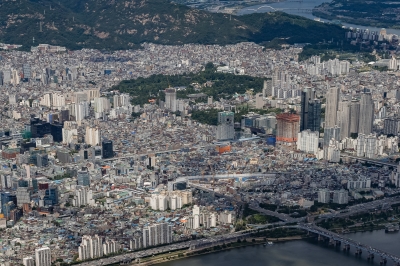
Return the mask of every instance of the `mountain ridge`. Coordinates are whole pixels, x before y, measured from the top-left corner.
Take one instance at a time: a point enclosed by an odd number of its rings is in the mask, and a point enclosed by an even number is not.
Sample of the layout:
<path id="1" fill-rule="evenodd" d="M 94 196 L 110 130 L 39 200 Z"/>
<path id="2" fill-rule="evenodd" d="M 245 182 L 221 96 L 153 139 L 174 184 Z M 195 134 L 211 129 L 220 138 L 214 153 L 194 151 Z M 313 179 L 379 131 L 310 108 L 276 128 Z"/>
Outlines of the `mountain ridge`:
<path id="1" fill-rule="evenodd" d="M 165 0 L 132 0 L 128 1 L 112 0 L 21 0 L 17 1 L 3 0 L 0 4 L 0 41 L 5 43 L 22 44 L 27 48 L 40 43 L 65 46 L 70 49 L 92 48 L 117 50 L 138 48 L 140 43 L 147 42 L 170 45 L 177 45 L 189 43 L 210 44 L 232 44 L 245 41 L 260 43 L 270 41 L 276 38 L 284 38 L 288 43 L 301 42 L 309 42 L 314 43 L 333 38 L 337 40 L 344 38 L 344 30 L 337 26 L 320 23 L 300 17 L 279 12 L 236 16 L 218 13 L 212 13 L 169 2 Z"/>

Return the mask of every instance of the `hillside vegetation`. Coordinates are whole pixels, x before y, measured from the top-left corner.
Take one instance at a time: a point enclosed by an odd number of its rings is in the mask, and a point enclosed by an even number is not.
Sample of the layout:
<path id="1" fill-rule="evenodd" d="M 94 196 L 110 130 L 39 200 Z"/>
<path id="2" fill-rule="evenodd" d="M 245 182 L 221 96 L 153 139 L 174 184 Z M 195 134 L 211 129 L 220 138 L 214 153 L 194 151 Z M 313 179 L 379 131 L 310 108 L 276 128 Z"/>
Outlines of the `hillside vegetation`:
<path id="1" fill-rule="evenodd" d="M 225 73 L 217 73 L 211 62 L 205 66 L 205 70 L 199 73 L 192 73 L 177 75 L 154 75 L 145 78 L 141 77 L 135 79 L 122 81 L 117 85 L 112 87 L 110 90 L 118 90 L 123 93 L 130 93 L 132 97 L 132 104 L 144 105 L 150 99 L 164 100 L 164 94 L 162 91 L 170 86 L 175 87 L 182 86 L 186 88 L 177 92 L 178 98 L 186 98 L 188 94 L 199 93 L 203 93 L 209 96 L 213 96 L 216 100 L 222 97 L 230 97 L 236 93 L 242 94 L 251 89 L 255 92 L 259 92 L 262 91 L 263 85 L 263 79 L 261 78 L 244 75 L 237 75 Z M 203 86 L 207 81 L 211 82 L 209 86 Z M 194 84 L 201 86 L 196 91 Z"/>
<path id="2" fill-rule="evenodd" d="M 164 0 L 58 0 L 1 0 L 0 5 L 0 42 L 24 45 L 25 50 L 31 47 L 35 38 L 34 44 L 45 43 L 65 46 L 70 49 L 92 48 L 112 50 L 138 48 L 140 43 L 147 42 L 174 45 L 189 43 L 212 44 L 219 44 L 223 45 L 246 41 L 261 43 L 277 39 L 283 39 L 288 43 L 316 43 L 324 40 L 340 40 L 344 38 L 344 30 L 337 26 L 320 23 L 300 17 L 278 12 L 272 13 L 254 14 L 243 16 L 230 16 L 226 14 L 211 13 L 168 2 Z"/>

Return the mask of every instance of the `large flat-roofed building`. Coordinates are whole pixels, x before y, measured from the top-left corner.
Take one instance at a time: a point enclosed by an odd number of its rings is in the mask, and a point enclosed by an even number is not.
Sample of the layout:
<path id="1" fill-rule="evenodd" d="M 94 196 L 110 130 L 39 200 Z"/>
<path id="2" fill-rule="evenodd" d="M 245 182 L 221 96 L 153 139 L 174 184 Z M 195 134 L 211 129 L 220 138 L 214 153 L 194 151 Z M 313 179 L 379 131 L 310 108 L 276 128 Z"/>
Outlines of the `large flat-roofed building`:
<path id="1" fill-rule="evenodd" d="M 300 129 L 300 116 L 296 114 L 285 113 L 277 115 L 277 129 L 276 140 L 281 142 L 285 142 L 292 143 L 297 141 L 299 129 Z"/>

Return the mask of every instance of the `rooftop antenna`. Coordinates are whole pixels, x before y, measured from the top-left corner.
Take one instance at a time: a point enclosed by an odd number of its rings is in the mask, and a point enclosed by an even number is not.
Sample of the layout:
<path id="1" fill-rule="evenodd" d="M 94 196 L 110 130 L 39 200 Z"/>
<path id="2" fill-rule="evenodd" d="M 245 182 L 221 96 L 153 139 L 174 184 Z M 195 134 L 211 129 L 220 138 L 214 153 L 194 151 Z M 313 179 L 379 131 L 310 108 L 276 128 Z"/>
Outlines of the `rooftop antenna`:
<path id="1" fill-rule="evenodd" d="M 168 88 L 171 88 L 168 77 L 167 75 Z"/>
<path id="2" fill-rule="evenodd" d="M 34 36 L 33 39 L 33 45 L 35 41 L 35 40 Z"/>
<path id="3" fill-rule="evenodd" d="M 73 23 L 74 21 L 74 15 L 73 17 Z"/>

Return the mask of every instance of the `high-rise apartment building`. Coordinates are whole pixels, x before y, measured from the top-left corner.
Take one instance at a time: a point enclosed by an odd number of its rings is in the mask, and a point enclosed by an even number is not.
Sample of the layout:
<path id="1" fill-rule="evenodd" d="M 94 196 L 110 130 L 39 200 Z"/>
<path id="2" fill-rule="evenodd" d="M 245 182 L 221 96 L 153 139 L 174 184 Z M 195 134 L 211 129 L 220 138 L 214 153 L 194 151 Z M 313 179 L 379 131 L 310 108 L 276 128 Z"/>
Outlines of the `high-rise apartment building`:
<path id="1" fill-rule="evenodd" d="M 164 244 L 168 244 L 172 242 L 172 225 L 168 225 L 168 223 L 158 223 L 160 224 L 156 224 L 146 227 L 144 227 L 142 231 L 143 248 L 145 248 L 151 246 L 155 246 Z"/>
<path id="2" fill-rule="evenodd" d="M 103 251 L 102 238 L 97 235 L 93 236 L 85 235 L 82 237 L 82 241 L 78 249 L 79 254 L 79 258 L 80 260 L 84 260 L 96 258 L 104 256 L 103 255 Z"/>
<path id="3" fill-rule="evenodd" d="M 395 117 L 392 117 L 384 119 L 384 125 L 383 132 L 386 136 L 387 135 L 399 136 L 400 130 L 400 118 Z"/>
<path id="4" fill-rule="evenodd" d="M 317 155 L 318 151 L 319 136 L 319 132 L 307 130 L 298 133 L 297 148 L 298 150 Z"/>
<path id="5" fill-rule="evenodd" d="M 33 258 L 34 257 L 27 257 L 23 258 L 23 265 L 26 266 L 35 266 L 35 262 Z"/>
<path id="6" fill-rule="evenodd" d="M 339 109 L 337 115 L 337 124 L 340 128 L 340 138 L 341 140 L 345 138 L 350 137 L 351 109 L 351 103 L 347 101 L 342 101 L 340 102 L 339 103 Z"/>
<path id="7" fill-rule="evenodd" d="M 372 133 L 373 128 L 374 112 L 374 103 L 372 99 L 372 96 L 370 92 L 366 92 L 362 94 L 361 93 L 360 106 L 359 125 L 359 129 L 358 133 L 360 133 L 368 135 Z"/>
<path id="8" fill-rule="evenodd" d="M 63 128 L 62 131 L 62 143 L 68 144 L 70 143 L 74 143 L 77 139 L 78 133 L 76 128 L 74 129 L 67 129 Z"/>
<path id="9" fill-rule="evenodd" d="M 354 133 L 358 133 L 359 129 L 360 108 L 360 102 L 355 100 L 352 100 L 350 106 L 350 134 Z"/>
<path id="10" fill-rule="evenodd" d="M 51 266 L 51 252 L 49 247 L 40 247 L 42 248 L 35 249 L 35 258 L 36 266 Z"/>
<path id="11" fill-rule="evenodd" d="M 80 186 L 76 187 L 75 193 L 72 204 L 74 206 L 79 207 L 83 205 L 85 206 L 87 205 L 91 205 L 93 202 L 93 194 L 91 190 L 86 186 Z"/>
<path id="12" fill-rule="evenodd" d="M 318 191 L 318 202 L 323 203 L 329 203 L 330 201 L 330 191 L 326 189 L 322 189 Z"/>
<path id="13" fill-rule="evenodd" d="M 100 89 L 91 89 L 86 91 L 88 96 L 88 101 L 94 100 L 95 98 L 99 98 L 100 96 Z"/>
<path id="14" fill-rule="evenodd" d="M 96 146 L 100 144 L 101 135 L 100 132 L 100 128 L 96 127 L 91 127 L 87 126 L 86 128 L 85 141 L 86 144 L 89 144 L 93 146 Z"/>
<path id="15" fill-rule="evenodd" d="M 325 123 L 325 128 L 331 128 L 337 125 L 337 115 L 339 99 L 339 88 L 335 87 L 330 87 L 326 95 L 326 102 Z"/>
<path id="16" fill-rule="evenodd" d="M 340 204 L 348 204 L 348 192 L 349 191 L 342 189 L 338 191 L 334 191 L 333 198 L 333 203 Z"/>

